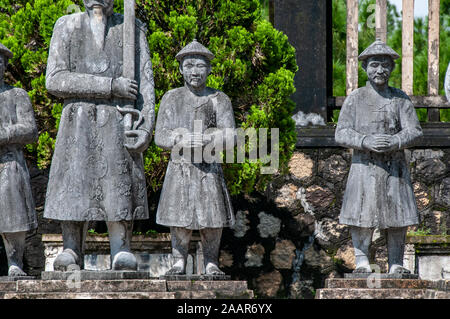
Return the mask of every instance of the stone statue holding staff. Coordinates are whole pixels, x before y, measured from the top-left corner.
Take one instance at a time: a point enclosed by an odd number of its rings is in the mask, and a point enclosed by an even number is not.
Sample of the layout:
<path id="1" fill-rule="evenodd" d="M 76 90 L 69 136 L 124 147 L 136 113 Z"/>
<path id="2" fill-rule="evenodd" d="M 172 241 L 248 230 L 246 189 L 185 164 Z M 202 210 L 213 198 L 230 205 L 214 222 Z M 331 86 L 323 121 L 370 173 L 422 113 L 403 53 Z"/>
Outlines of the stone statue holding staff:
<path id="1" fill-rule="evenodd" d="M 88 221 L 106 221 L 110 241 L 112 270 L 137 270 L 136 258 L 130 251 L 133 221 L 149 218 L 142 153 L 148 146 L 151 139 L 154 122 L 154 86 L 151 60 L 143 23 L 131 16 L 136 37 L 130 36 L 129 25 L 125 26 L 124 16 L 113 12 L 114 0 L 84 0 L 86 11 L 62 17 L 56 22 L 51 42 L 47 68 L 46 87 L 52 95 L 65 99 L 50 172 L 44 217 L 61 221 L 64 249 L 54 262 L 54 269 L 65 271 L 71 265 L 83 265 L 81 260 Z M 135 66 L 135 79 L 123 76 L 129 68 Z M 131 61 L 125 60 L 124 46 L 132 48 Z M 125 20 L 131 20 L 126 12 Z"/>

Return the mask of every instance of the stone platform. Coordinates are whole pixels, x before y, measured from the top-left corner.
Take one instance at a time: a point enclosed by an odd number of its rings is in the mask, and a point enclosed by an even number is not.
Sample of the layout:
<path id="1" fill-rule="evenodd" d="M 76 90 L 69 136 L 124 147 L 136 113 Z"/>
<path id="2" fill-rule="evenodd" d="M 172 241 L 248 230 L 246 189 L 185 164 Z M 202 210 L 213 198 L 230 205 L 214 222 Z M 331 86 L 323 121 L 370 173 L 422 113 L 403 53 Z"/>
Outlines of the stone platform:
<path id="1" fill-rule="evenodd" d="M 416 279 L 395 279 L 381 278 L 374 280 L 371 278 L 342 279 L 327 279 L 325 283 L 325 288 L 317 290 L 315 299 L 450 299 L 450 281 L 432 281 Z"/>
<path id="2" fill-rule="evenodd" d="M 250 299 L 254 297 L 253 291 L 248 289 L 247 282 L 243 281 L 221 280 L 208 280 L 208 276 L 204 276 L 198 280 L 177 280 L 173 278 L 169 280 L 139 278 L 131 279 L 124 277 L 144 277 L 143 272 L 116 272 L 112 271 L 98 272 L 80 271 L 68 273 L 56 272 L 52 275 L 43 273 L 43 277 L 53 277 L 53 279 L 4 281 L 0 283 L 0 299 L 219 299 Z M 114 279 L 104 279 L 109 277 Z"/>
<path id="3" fill-rule="evenodd" d="M 396 273 L 392 274 L 386 273 L 346 273 L 345 275 L 344 273 L 344 278 L 349 279 L 361 279 L 376 278 L 374 277 L 381 279 L 419 279 L 419 275 L 417 274 Z"/>

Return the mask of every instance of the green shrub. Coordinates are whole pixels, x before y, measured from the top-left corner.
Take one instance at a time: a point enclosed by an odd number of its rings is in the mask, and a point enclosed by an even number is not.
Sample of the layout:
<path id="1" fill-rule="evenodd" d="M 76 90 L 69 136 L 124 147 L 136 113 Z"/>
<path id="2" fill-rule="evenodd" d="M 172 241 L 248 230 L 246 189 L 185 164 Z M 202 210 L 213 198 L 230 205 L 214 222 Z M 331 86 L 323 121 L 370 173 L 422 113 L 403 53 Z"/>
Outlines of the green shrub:
<path id="1" fill-rule="evenodd" d="M 297 68 L 294 48 L 289 44 L 286 36 L 274 29 L 272 25 L 261 17 L 262 10 L 258 0 L 169 0 L 161 1 L 137 0 L 137 15 L 148 27 L 147 37 L 152 57 L 155 78 L 156 110 L 163 94 L 169 90 L 184 85 L 174 55 L 195 38 L 208 47 L 217 56 L 212 62 L 212 71 L 207 85 L 223 91 L 231 98 L 238 128 L 261 127 L 280 129 L 280 173 L 286 172 L 296 139 L 295 126 L 291 116 L 294 106 L 289 97 L 294 91 L 293 78 Z M 41 169 L 49 166 L 62 108 L 62 101 L 48 94 L 45 88 L 45 71 L 50 41 L 54 24 L 59 17 L 77 10 L 76 5 L 83 11 L 82 0 L 40 0 L 22 1 L 0 0 L 0 41 L 11 49 L 15 55 L 8 70 L 7 83 L 22 87 L 28 91 L 34 107 L 40 134 L 39 143 L 26 147 Z M 261 162 L 251 163 L 247 161 L 242 164 L 224 164 L 224 171 L 232 194 L 263 189 L 272 176 L 260 174 Z M 145 168 L 149 187 L 154 191 L 161 189 L 169 154 L 152 143 L 144 155 Z M 116 12 L 123 12 L 123 0 L 115 3 Z"/>

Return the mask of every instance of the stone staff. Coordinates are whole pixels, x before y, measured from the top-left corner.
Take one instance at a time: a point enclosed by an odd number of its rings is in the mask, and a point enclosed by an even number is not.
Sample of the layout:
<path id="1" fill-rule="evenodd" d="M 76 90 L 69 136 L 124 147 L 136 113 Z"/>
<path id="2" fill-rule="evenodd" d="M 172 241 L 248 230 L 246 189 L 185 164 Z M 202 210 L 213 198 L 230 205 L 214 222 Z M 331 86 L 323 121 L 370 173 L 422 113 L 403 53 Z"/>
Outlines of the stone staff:
<path id="1" fill-rule="evenodd" d="M 124 16 L 123 39 L 123 77 L 135 80 L 135 30 L 136 32 L 135 23 L 135 0 L 124 0 Z M 133 128 L 132 117 L 132 113 L 125 113 L 123 121 L 124 125 L 125 131 L 131 130 Z M 134 109 L 134 102 L 130 102 L 130 105 L 125 106 L 125 108 Z M 127 112 L 122 109 L 121 112 Z"/>

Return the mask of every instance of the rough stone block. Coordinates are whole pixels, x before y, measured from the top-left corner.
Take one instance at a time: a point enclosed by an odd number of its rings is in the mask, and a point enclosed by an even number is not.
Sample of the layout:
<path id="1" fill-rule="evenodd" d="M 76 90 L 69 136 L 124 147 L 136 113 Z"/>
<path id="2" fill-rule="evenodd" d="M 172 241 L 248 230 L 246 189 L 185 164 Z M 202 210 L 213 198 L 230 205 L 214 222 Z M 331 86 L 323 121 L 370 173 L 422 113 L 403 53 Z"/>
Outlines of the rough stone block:
<path id="1" fill-rule="evenodd" d="M 316 295 L 315 299 L 425 299 L 427 295 L 427 289 L 364 289 L 342 288 L 336 288 L 334 289 L 318 289 Z"/>
<path id="2" fill-rule="evenodd" d="M 379 283 L 379 288 L 386 289 L 425 289 L 432 288 L 433 284 L 431 281 L 420 280 L 414 279 L 380 279 L 378 283 Z M 327 279 L 325 282 L 325 288 L 344 288 L 361 289 L 370 288 L 369 286 L 374 284 L 373 280 L 363 279 L 349 279 L 336 278 L 332 279 Z"/>
<path id="3" fill-rule="evenodd" d="M 227 275 L 165 275 L 159 277 L 160 280 L 175 281 L 214 281 L 231 280 L 231 276 Z"/>
<path id="4" fill-rule="evenodd" d="M 345 275 L 344 273 L 344 278 L 349 279 L 359 279 L 357 278 L 368 279 L 371 275 L 372 277 L 370 278 L 388 279 L 418 279 L 420 275 L 414 274 L 401 274 L 375 273 L 346 273 Z"/>
<path id="5" fill-rule="evenodd" d="M 49 272 L 42 272 L 41 277 L 44 280 L 67 280 L 76 278 L 76 280 L 110 280 L 133 279 L 155 279 L 149 272 L 141 271 L 96 271 L 80 270 L 82 271 L 68 272 L 55 271 Z"/>
<path id="6" fill-rule="evenodd" d="M 88 292 L 76 293 L 57 293 L 53 292 L 43 293 L 17 293 L 5 293 L 4 299 L 175 299 L 175 293 L 167 292 L 136 292 L 102 293 L 92 293 Z"/>
<path id="7" fill-rule="evenodd" d="M 17 292 L 27 292 L 31 293 L 40 292 L 75 292 L 79 293 L 86 292 L 96 293 L 117 292 L 167 292 L 166 282 L 161 280 L 126 280 L 89 280 L 81 281 L 78 283 L 72 281 L 56 280 L 28 281 L 21 281 L 17 283 Z"/>

